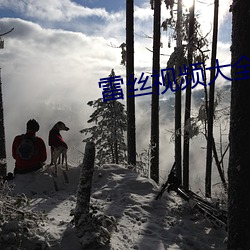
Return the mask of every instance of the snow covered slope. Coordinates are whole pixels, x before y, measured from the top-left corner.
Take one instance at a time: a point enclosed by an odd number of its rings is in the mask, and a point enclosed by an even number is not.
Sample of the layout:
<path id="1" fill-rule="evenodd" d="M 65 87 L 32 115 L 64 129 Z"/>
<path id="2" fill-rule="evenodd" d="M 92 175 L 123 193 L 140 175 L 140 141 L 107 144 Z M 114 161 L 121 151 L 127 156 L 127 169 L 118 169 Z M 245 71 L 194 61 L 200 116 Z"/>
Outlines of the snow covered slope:
<path id="1" fill-rule="evenodd" d="M 154 200 L 159 190 L 156 186 L 147 179 L 142 177 L 137 173 L 117 165 L 105 165 L 100 168 L 96 169 L 94 173 L 91 203 L 103 213 L 110 216 L 114 216 L 116 220 L 116 228 L 112 233 L 110 244 L 102 249 L 117 250 L 137 249 L 144 250 L 203 250 L 214 249 L 219 250 L 226 249 L 226 245 L 222 243 L 226 235 L 225 229 L 216 229 L 208 222 L 189 208 L 188 204 L 174 193 L 169 194 L 165 192 L 160 200 Z M 49 169 L 41 173 L 29 174 L 21 176 L 17 176 L 14 180 L 9 182 L 9 185 L 15 185 L 13 193 L 25 193 L 30 199 L 30 206 L 27 210 L 38 211 L 44 211 L 48 218 L 29 228 L 30 236 L 30 240 L 35 242 L 34 235 L 41 240 L 45 240 L 50 247 L 44 249 L 77 250 L 82 249 L 71 225 L 72 216 L 70 216 L 71 209 L 74 209 L 76 202 L 75 192 L 77 187 L 80 167 L 71 167 L 69 173 L 69 184 L 65 183 L 62 173 L 60 171 L 56 181 L 58 185 L 59 191 L 55 191 L 54 186 L 53 179 Z M 6 242 L 0 241 L 0 249 L 7 250 Z M 0 236 L 6 235 L 11 233 L 1 231 Z M 11 246 L 14 241 L 10 241 L 9 246 Z M 12 232 L 18 235 L 13 228 Z M 26 244 L 21 242 L 21 246 Z"/>

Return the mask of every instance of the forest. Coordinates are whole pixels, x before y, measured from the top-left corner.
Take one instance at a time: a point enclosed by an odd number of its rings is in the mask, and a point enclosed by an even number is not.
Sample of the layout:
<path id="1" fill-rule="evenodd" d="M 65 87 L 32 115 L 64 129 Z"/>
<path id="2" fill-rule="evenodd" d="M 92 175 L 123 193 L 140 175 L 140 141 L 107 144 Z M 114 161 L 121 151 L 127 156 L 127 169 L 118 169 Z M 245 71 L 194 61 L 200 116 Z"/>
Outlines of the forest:
<path id="1" fill-rule="evenodd" d="M 90 159 L 84 158 L 83 165 L 93 167 L 95 163 L 99 167 L 106 164 L 119 164 L 138 173 L 154 182 L 160 190 L 156 199 L 160 199 L 164 191 L 174 191 L 184 200 L 194 202 L 193 206 L 210 220 L 215 221 L 225 227 L 227 232 L 227 250 L 250 249 L 249 229 L 250 225 L 249 211 L 250 171 L 248 166 L 250 161 L 250 116 L 248 91 L 250 50 L 249 46 L 250 38 L 247 28 L 250 23 L 250 2 L 246 0 L 233 0 L 228 11 L 232 16 L 232 23 L 230 47 L 231 61 L 226 63 L 218 58 L 218 41 L 220 0 L 214 0 L 213 7 L 213 23 L 209 34 L 203 34 L 203 24 L 199 23 L 199 16 L 196 11 L 197 1 L 193 0 L 187 7 L 184 0 L 151 0 L 150 5 L 153 15 L 152 20 L 153 34 L 142 34 L 147 39 L 152 39 L 152 49 L 147 48 L 152 58 L 151 72 L 135 72 L 135 56 L 136 52 L 135 43 L 137 36 L 134 30 L 134 0 L 126 0 L 126 40 L 120 46 L 110 45 L 115 51 L 121 51 L 121 64 L 124 69 L 126 79 L 122 83 L 120 76 L 116 75 L 115 67 L 108 72 L 106 78 L 102 78 L 98 83 L 102 97 L 87 102 L 88 106 L 94 110 L 85 127 L 80 130 L 86 144 L 86 151 L 93 147 Z M 80 218 L 91 225 L 95 223 L 89 217 L 83 218 L 81 214 L 86 214 L 83 203 L 89 203 L 91 191 L 86 188 L 91 186 L 91 169 L 81 173 L 78 191 L 78 200 L 74 216 L 77 226 L 81 225 Z M 190 189 L 194 186 L 195 170 L 191 167 L 195 158 L 193 150 L 199 148 L 195 143 L 196 137 L 204 145 L 202 153 L 206 157 L 201 161 L 204 174 L 203 187 L 204 192 L 198 195 Z M 4 118 L 5 113 L 2 89 L 2 79 L 0 77 L 0 175 L 4 178 L 7 174 L 6 140 Z M 136 109 L 144 105 L 149 103 L 150 109 L 147 113 L 151 123 L 147 126 L 150 137 L 145 148 L 139 152 L 138 134 L 143 134 L 139 125 Z M 167 161 L 168 169 L 167 173 L 163 176 L 160 167 L 161 162 L 160 153 L 166 150 L 161 145 L 163 127 L 170 121 L 173 127 L 167 128 L 174 151 L 169 154 L 173 157 Z M 213 199 L 214 191 L 218 185 L 227 205 L 225 213 L 205 201 Z M 172 53 L 166 56 L 162 54 L 162 33 L 169 38 L 167 47 L 172 49 Z M 0 34 L 0 48 L 4 48 L 3 38 L 8 37 L 14 29 Z M 172 97 L 165 101 L 160 96 L 168 92 L 172 92 Z M 146 96 L 145 103 L 137 101 L 138 96 Z M 161 61 L 164 57 L 166 68 L 161 68 Z M 169 14 L 163 18 L 162 9 Z M 222 73 L 229 69 L 230 75 Z M 110 236 L 105 235 L 105 244 Z M 225 85 L 221 88 L 222 77 Z"/>

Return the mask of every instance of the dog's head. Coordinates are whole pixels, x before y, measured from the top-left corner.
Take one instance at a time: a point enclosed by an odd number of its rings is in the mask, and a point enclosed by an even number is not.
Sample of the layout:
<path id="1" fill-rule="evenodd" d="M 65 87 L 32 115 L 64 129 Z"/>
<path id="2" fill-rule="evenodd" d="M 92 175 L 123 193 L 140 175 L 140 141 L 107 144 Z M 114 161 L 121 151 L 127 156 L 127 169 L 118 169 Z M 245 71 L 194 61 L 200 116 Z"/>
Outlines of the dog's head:
<path id="1" fill-rule="evenodd" d="M 64 130 L 64 131 L 68 131 L 70 129 L 61 121 L 57 122 L 54 126 L 54 128 L 58 129 L 59 131 Z"/>

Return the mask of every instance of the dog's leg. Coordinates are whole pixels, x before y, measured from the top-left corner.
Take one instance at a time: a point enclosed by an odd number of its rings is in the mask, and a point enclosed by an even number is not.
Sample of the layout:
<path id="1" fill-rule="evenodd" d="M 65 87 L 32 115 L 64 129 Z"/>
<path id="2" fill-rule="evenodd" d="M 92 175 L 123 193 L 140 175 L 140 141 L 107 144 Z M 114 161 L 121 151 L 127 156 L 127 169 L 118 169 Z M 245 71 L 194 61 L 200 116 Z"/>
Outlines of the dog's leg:
<path id="1" fill-rule="evenodd" d="M 58 173 L 57 168 L 57 164 L 55 164 L 54 168 L 55 166 L 55 175 L 57 178 L 57 171 Z"/>
<path id="2" fill-rule="evenodd" d="M 69 178 L 67 173 L 68 169 L 67 160 L 67 149 L 64 149 L 62 152 L 62 156 L 63 162 L 65 159 L 65 162 L 66 170 L 63 169 L 62 171 L 64 179 L 66 183 L 69 183 Z"/>
<path id="3" fill-rule="evenodd" d="M 60 154 L 59 154 L 57 150 L 54 150 L 53 155 L 53 160 L 55 171 L 55 176 L 57 176 L 57 171 L 58 173 L 57 169 L 58 171 L 57 166 L 57 161 Z"/>
<path id="4" fill-rule="evenodd" d="M 63 151 L 61 154 L 62 163 L 62 167 L 63 166 L 65 159 L 65 155 Z"/>
<path id="5" fill-rule="evenodd" d="M 54 150 L 52 146 L 50 147 L 51 159 L 50 165 L 53 165 L 54 163 L 53 158 Z"/>
<path id="6" fill-rule="evenodd" d="M 61 162 L 61 154 L 59 154 L 57 162 L 57 164 L 60 164 Z"/>
<path id="7" fill-rule="evenodd" d="M 66 170 L 66 171 L 70 170 L 68 169 L 67 158 L 67 152 L 65 152 L 64 155 L 65 160 Z"/>

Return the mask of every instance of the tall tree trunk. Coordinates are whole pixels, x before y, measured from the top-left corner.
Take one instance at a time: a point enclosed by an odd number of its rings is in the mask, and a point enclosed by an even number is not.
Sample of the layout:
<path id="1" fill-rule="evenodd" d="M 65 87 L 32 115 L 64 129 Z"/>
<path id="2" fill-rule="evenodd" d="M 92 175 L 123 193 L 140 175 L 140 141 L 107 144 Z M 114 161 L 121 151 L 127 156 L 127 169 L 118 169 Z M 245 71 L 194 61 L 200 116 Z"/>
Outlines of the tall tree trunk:
<path id="1" fill-rule="evenodd" d="M 215 82 L 209 86 L 209 96 L 208 117 L 208 127 L 207 142 L 207 146 L 206 167 L 205 188 L 205 193 L 207 197 L 211 197 L 211 186 L 212 164 L 212 154 L 214 141 L 213 134 L 213 129 L 214 107 L 214 98 L 215 86 Z M 211 67 L 215 67 L 216 63 L 217 46 L 218 26 L 218 18 L 219 4 L 219 0 L 215 0 L 214 3 L 214 16 L 213 31 L 212 48 L 211 63 Z M 210 83 L 215 77 L 215 68 L 210 70 Z"/>
<path id="2" fill-rule="evenodd" d="M 7 173 L 7 166 L 6 151 L 5 136 L 4 117 L 3 103 L 2 92 L 2 86 L 1 71 L 1 67 L 0 70 L 0 176 L 5 177 Z M 14 30 L 14 28 L 12 28 L 12 29 L 4 33 L 0 34 L 0 37 L 2 37 L 8 34 Z M 0 49 L 3 49 L 4 47 L 3 40 Z"/>
<path id="3" fill-rule="evenodd" d="M 189 135 L 189 131 L 185 128 L 189 127 L 190 121 L 191 100 L 191 83 L 187 86 L 186 90 L 185 111 L 185 116 L 184 120 L 185 124 L 184 132 L 183 153 L 183 186 L 187 189 L 189 189 L 189 144 L 190 140 Z M 193 57 L 193 52 L 194 48 L 193 47 L 194 25 L 195 20 L 194 15 L 195 4 L 195 0 L 193 0 L 193 4 L 190 8 L 189 25 L 189 39 L 188 60 L 188 64 L 191 65 L 193 61 L 192 59 Z M 189 82 L 190 80 L 191 82 L 191 77 L 189 74 L 187 78 Z"/>
<path id="4" fill-rule="evenodd" d="M 4 118 L 3 102 L 2 95 L 2 87 L 1 72 L 1 68 L 0 71 L 0 176 L 5 177 L 7 173 L 7 167 L 6 152 L 5 135 Z"/>
<path id="5" fill-rule="evenodd" d="M 161 0 L 154 0 L 154 21 L 153 44 L 153 62 L 152 75 L 154 75 L 152 78 L 152 86 L 154 83 L 153 90 L 152 98 L 151 117 L 151 162 L 150 175 L 153 180 L 157 183 L 159 183 L 159 95 L 158 91 L 160 86 L 157 83 L 159 79 L 160 71 L 160 29 L 161 23 L 160 25 L 161 15 Z"/>
<path id="6" fill-rule="evenodd" d="M 214 148 L 212 148 L 214 156 L 215 161 L 220 177 L 225 191 L 227 191 L 227 185 L 223 170 L 221 166 L 221 162 L 219 160 L 216 147 L 215 142 L 213 137 L 213 143 L 212 147 Z"/>
<path id="7" fill-rule="evenodd" d="M 113 112 L 112 110 L 113 122 L 113 127 L 112 131 L 114 139 L 113 138 L 114 152 L 114 159 L 115 159 L 114 163 L 119 164 L 119 158 L 118 141 L 118 137 L 117 132 L 118 128 L 116 119 L 115 119 L 117 115 L 116 113 L 117 111 L 117 104 L 115 100 L 112 104 L 112 108 Z"/>
<path id="8" fill-rule="evenodd" d="M 134 79 L 134 4 L 133 0 L 127 0 L 126 3 L 126 48 L 127 52 L 126 65 L 126 76 L 127 82 L 129 81 L 131 74 L 132 76 L 132 82 Z M 128 164 L 131 165 L 136 165 L 136 136 L 135 113 L 135 98 L 133 97 L 129 97 L 129 95 L 134 95 L 134 93 L 130 92 L 128 92 L 130 87 L 127 87 L 127 140 L 128 160 Z"/>
<path id="9" fill-rule="evenodd" d="M 82 247 L 82 249 L 101 249 L 106 244 L 110 242 L 111 234 L 116 225 L 114 218 L 103 214 L 104 215 L 98 214 L 101 216 L 93 216 L 94 212 L 90 213 L 90 200 L 93 174 L 94 170 L 95 150 L 95 144 L 92 142 L 87 142 L 86 144 L 84 157 L 80 172 L 79 182 L 76 195 L 77 195 L 77 199 L 76 206 L 74 213 L 75 232 L 78 237 Z"/>
<path id="10" fill-rule="evenodd" d="M 250 26 L 250 0 L 234 0 L 231 7 L 232 9 L 232 44 L 231 48 L 232 62 L 232 71 L 231 104 L 230 131 L 230 150 L 228 174 L 229 182 L 228 213 L 228 250 L 246 250 L 250 249 L 250 175 L 250 118 L 250 101 L 249 97 L 250 89 L 250 84 L 249 73 L 243 74 L 244 69 L 249 71 L 249 67 L 245 67 L 249 65 L 250 51 L 250 34 L 248 29 Z M 241 59 L 244 55 L 248 60 Z M 237 62 L 237 67 L 234 66 Z M 239 80 L 236 78 L 242 78 Z"/>
<path id="11" fill-rule="evenodd" d="M 84 222 L 86 222 L 90 220 L 89 208 L 90 204 L 90 199 L 92 184 L 92 179 L 94 170 L 95 150 L 95 144 L 92 142 L 87 142 L 86 144 L 84 157 L 82 166 L 80 172 L 79 182 L 76 194 L 77 196 L 77 201 L 74 215 L 74 219 L 76 228 L 80 228 L 80 227 L 84 226 Z"/>
<path id="12" fill-rule="evenodd" d="M 181 88 L 179 88 L 179 90 L 175 92 L 175 153 L 176 173 L 177 177 L 180 181 L 182 184 L 182 166 L 181 137 L 181 96 L 182 96 L 181 92 Z M 177 13 L 177 21 L 176 26 L 177 42 L 176 40 L 177 49 L 181 47 L 182 45 L 182 31 L 181 33 L 182 27 L 182 0 L 178 0 Z M 182 58 L 178 58 L 178 64 L 176 68 L 178 69 L 179 66 L 183 66 L 181 64 L 182 60 L 183 62 Z"/>

